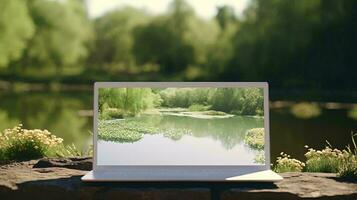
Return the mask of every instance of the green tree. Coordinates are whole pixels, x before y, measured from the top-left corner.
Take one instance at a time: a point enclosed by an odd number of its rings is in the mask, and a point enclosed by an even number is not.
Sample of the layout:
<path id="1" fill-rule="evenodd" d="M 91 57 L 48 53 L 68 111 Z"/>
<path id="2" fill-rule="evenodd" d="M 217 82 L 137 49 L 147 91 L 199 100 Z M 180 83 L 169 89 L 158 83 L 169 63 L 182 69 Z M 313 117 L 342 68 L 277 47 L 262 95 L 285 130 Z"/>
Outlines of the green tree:
<path id="1" fill-rule="evenodd" d="M 253 0 L 245 12 L 245 16 L 241 22 L 239 30 L 234 37 L 234 56 L 226 65 L 223 73 L 219 75 L 221 79 L 229 80 L 252 81 L 268 80 L 272 87 L 294 87 L 310 89 L 352 88 L 356 86 L 356 79 L 352 77 L 357 73 L 356 69 L 357 59 L 353 57 L 356 51 L 357 41 L 354 35 L 357 34 L 357 2 L 352 0 L 331 1 L 327 0 L 293 0 L 289 1 L 281 0 Z"/>
<path id="2" fill-rule="evenodd" d="M 0 63 L 0 67 L 7 67 L 10 62 L 19 59 L 27 45 L 28 40 L 31 38 L 34 32 L 34 25 L 30 17 L 26 2 L 26 0 L 2 0 L 0 4 Z"/>
<path id="3" fill-rule="evenodd" d="M 95 43 L 91 50 L 91 55 L 88 62 L 93 66 L 94 65 L 104 67 L 104 69 L 110 72 L 114 72 L 122 69 L 126 69 L 136 65 L 135 58 L 133 55 L 132 50 L 134 41 L 133 34 L 133 29 L 138 26 L 146 24 L 151 18 L 144 11 L 135 9 L 130 7 L 126 7 L 118 10 L 111 11 L 96 19 L 94 22 L 96 34 L 96 38 Z"/>
<path id="4" fill-rule="evenodd" d="M 31 40 L 20 65 L 27 67 L 41 66 L 50 67 L 55 67 L 57 76 L 61 74 L 63 67 L 72 67 L 77 66 L 79 62 L 87 56 L 87 44 L 92 35 L 89 21 L 87 18 L 84 2 L 80 0 L 68 0 L 64 1 L 56 0 L 52 1 L 46 0 L 33 0 L 28 3 L 29 5 L 30 13 L 36 27 L 36 31 L 33 38 Z"/>
<path id="5" fill-rule="evenodd" d="M 189 23 L 194 14 L 193 9 L 183 0 L 174 0 L 170 5 L 167 15 L 155 18 L 152 22 L 145 26 L 138 27 L 135 32 L 135 36 L 134 53 L 137 59 L 140 64 L 147 63 L 151 63 L 158 64 L 164 73 L 169 73 L 180 72 L 186 69 L 191 64 L 195 64 L 195 53 L 194 46 L 188 41 Z"/>
<path id="6" fill-rule="evenodd" d="M 139 114 L 147 109 L 152 108 L 155 106 L 159 106 L 161 102 L 160 96 L 152 92 L 151 88 L 103 88 L 99 90 L 99 112 L 104 113 L 106 108 L 115 108 L 122 112 L 125 115 L 135 115 Z"/>
<path id="7" fill-rule="evenodd" d="M 216 19 L 218 22 L 222 30 L 223 29 L 224 29 L 232 23 L 235 23 L 237 20 L 234 9 L 232 7 L 224 5 L 217 8 L 218 11 L 217 12 Z"/>

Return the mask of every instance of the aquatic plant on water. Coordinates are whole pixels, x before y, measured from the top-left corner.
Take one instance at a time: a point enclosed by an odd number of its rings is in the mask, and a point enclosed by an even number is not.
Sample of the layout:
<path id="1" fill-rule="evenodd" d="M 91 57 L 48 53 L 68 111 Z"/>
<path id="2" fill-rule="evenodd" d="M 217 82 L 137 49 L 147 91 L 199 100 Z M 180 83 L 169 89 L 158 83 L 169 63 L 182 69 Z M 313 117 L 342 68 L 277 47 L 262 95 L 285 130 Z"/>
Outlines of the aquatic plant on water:
<path id="1" fill-rule="evenodd" d="M 263 150 L 264 148 L 264 128 L 254 128 L 249 130 L 248 130 L 246 135 L 244 139 L 244 143 L 248 145 L 250 146 L 248 147 L 254 148 L 252 149 Z"/>
<path id="2" fill-rule="evenodd" d="M 258 164 L 265 164 L 265 152 L 263 151 L 259 151 L 256 155 L 254 159 L 254 162 Z"/>
<path id="3" fill-rule="evenodd" d="M 99 121 L 98 129 L 99 133 L 98 135 L 100 139 L 107 141 L 111 141 L 124 143 L 135 142 L 143 138 L 144 134 L 161 134 L 165 137 L 175 140 L 179 139 L 184 135 L 190 135 L 191 131 L 186 129 L 174 128 L 168 129 L 164 128 L 160 128 L 154 127 L 148 123 L 143 122 L 139 122 L 131 119 L 127 119 L 125 120 L 121 120 Z"/>
<path id="4" fill-rule="evenodd" d="M 191 135 L 192 133 L 190 130 L 186 129 L 179 129 L 175 128 L 177 129 L 163 129 L 159 131 L 162 132 L 164 137 L 166 137 L 174 140 L 178 140 L 182 138 L 182 136 L 187 135 Z"/>

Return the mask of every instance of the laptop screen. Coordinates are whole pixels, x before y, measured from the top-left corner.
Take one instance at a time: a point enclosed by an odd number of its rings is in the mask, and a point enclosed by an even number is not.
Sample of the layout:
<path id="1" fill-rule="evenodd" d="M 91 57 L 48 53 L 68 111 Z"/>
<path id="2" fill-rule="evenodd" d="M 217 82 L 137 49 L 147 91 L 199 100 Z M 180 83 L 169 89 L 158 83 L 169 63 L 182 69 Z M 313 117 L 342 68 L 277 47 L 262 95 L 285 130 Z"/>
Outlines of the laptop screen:
<path id="1" fill-rule="evenodd" d="M 265 165 L 264 142 L 265 129 L 264 122 L 264 89 L 257 87 L 155 87 L 100 87 L 98 91 L 97 120 L 97 165 L 129 166 L 133 165 L 156 166 L 161 165 L 166 166 L 171 165 L 175 166 L 182 165 L 194 166 L 201 165 Z"/>

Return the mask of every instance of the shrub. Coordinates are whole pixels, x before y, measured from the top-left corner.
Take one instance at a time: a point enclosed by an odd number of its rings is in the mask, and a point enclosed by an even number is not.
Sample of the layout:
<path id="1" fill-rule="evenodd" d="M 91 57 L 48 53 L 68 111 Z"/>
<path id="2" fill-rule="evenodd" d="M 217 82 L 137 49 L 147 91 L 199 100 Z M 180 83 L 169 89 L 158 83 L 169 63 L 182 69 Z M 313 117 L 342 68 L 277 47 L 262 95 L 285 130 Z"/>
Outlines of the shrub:
<path id="1" fill-rule="evenodd" d="M 320 115 L 321 114 L 321 110 L 317 104 L 315 103 L 299 103 L 292 106 L 290 111 L 295 117 L 303 119 L 308 119 L 316 117 Z"/>
<path id="2" fill-rule="evenodd" d="M 306 164 L 303 163 L 295 159 L 290 159 L 289 155 L 281 153 L 282 157 L 277 157 L 277 163 L 274 169 L 277 172 L 287 172 L 302 171 L 304 167 L 306 172 L 315 172 L 336 173 L 340 177 L 346 179 L 353 180 L 357 180 L 357 146 L 355 140 L 356 134 L 351 134 L 352 139 L 353 147 L 347 146 L 347 148 L 343 150 L 336 149 L 332 149 L 332 146 L 327 142 L 329 146 L 322 150 L 316 150 L 310 147 L 305 155 L 307 159 Z M 307 148 L 309 146 L 304 146 Z"/>
<path id="3" fill-rule="evenodd" d="M 244 142 L 252 148 L 260 150 L 263 150 L 264 148 L 264 128 L 255 128 L 248 130 L 246 135 L 244 139 Z"/>
<path id="4" fill-rule="evenodd" d="M 121 110 L 108 108 L 108 109 L 103 110 L 100 114 L 100 119 L 105 120 L 116 119 L 120 119 L 124 117 L 124 115 L 122 111 Z"/>
<path id="5" fill-rule="evenodd" d="M 353 119 L 356 120 L 357 120 L 357 106 L 353 106 L 348 112 L 348 116 Z"/>
<path id="6" fill-rule="evenodd" d="M 36 129 L 32 130 L 23 129 L 21 124 L 11 129 L 5 129 L 0 135 L 0 158 L 3 160 L 19 160 L 34 159 L 39 158 L 44 156 L 48 153 L 50 149 L 55 147 L 62 143 L 63 140 L 51 134 L 49 131 Z"/>
<path id="7" fill-rule="evenodd" d="M 352 132 L 351 136 L 353 145 L 352 149 L 349 145 L 347 148 L 347 150 L 344 150 L 344 155 L 346 156 L 341 157 L 342 160 L 339 167 L 338 174 L 340 177 L 348 179 L 357 180 L 357 145 L 354 137 L 357 136 L 357 134 L 353 134 Z"/>
<path id="8" fill-rule="evenodd" d="M 338 169 L 338 176 L 343 178 L 357 180 L 357 159 L 356 155 L 349 154 L 349 156 L 342 158 L 342 161 Z"/>
<path id="9" fill-rule="evenodd" d="M 281 157 L 278 157 L 276 163 L 274 170 L 274 171 L 278 173 L 289 172 L 301 172 L 303 169 L 305 165 L 304 163 L 296 159 L 292 159 L 289 155 L 284 153 L 285 152 L 281 152 Z"/>
<path id="10" fill-rule="evenodd" d="M 189 106 L 188 110 L 191 111 L 205 111 L 209 110 L 211 106 L 207 106 L 200 104 L 194 104 L 190 106 Z"/>
<path id="11" fill-rule="evenodd" d="M 311 172 L 318 172 L 333 173 L 337 173 L 343 157 L 347 156 L 346 151 L 342 151 L 337 149 L 333 149 L 329 147 L 324 148 L 326 149 L 320 150 L 316 150 L 312 148 L 308 149 L 308 152 L 304 155 L 307 159 L 306 164 L 306 171 Z"/>

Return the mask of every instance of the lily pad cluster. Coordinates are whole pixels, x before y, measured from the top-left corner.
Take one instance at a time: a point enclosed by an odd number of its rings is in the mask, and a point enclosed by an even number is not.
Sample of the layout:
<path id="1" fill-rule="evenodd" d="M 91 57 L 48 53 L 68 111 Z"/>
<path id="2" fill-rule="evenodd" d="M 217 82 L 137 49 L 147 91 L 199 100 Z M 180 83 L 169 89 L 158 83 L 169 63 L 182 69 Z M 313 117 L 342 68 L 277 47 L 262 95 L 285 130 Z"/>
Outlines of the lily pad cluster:
<path id="1" fill-rule="evenodd" d="M 246 144 L 250 147 L 257 150 L 264 150 L 264 128 L 255 128 L 248 130 L 246 135 L 244 139 L 245 144 Z"/>
<path id="2" fill-rule="evenodd" d="M 165 137 L 175 140 L 179 140 L 184 135 L 189 135 L 193 133 L 190 130 L 177 128 L 173 128 L 167 129 L 155 127 L 148 123 L 135 121 L 135 120 L 126 119 L 124 120 L 104 120 L 99 121 L 98 128 L 99 132 L 98 136 L 101 140 L 117 142 L 124 143 L 132 143 L 138 141 L 143 138 L 144 134 L 161 134 Z"/>

